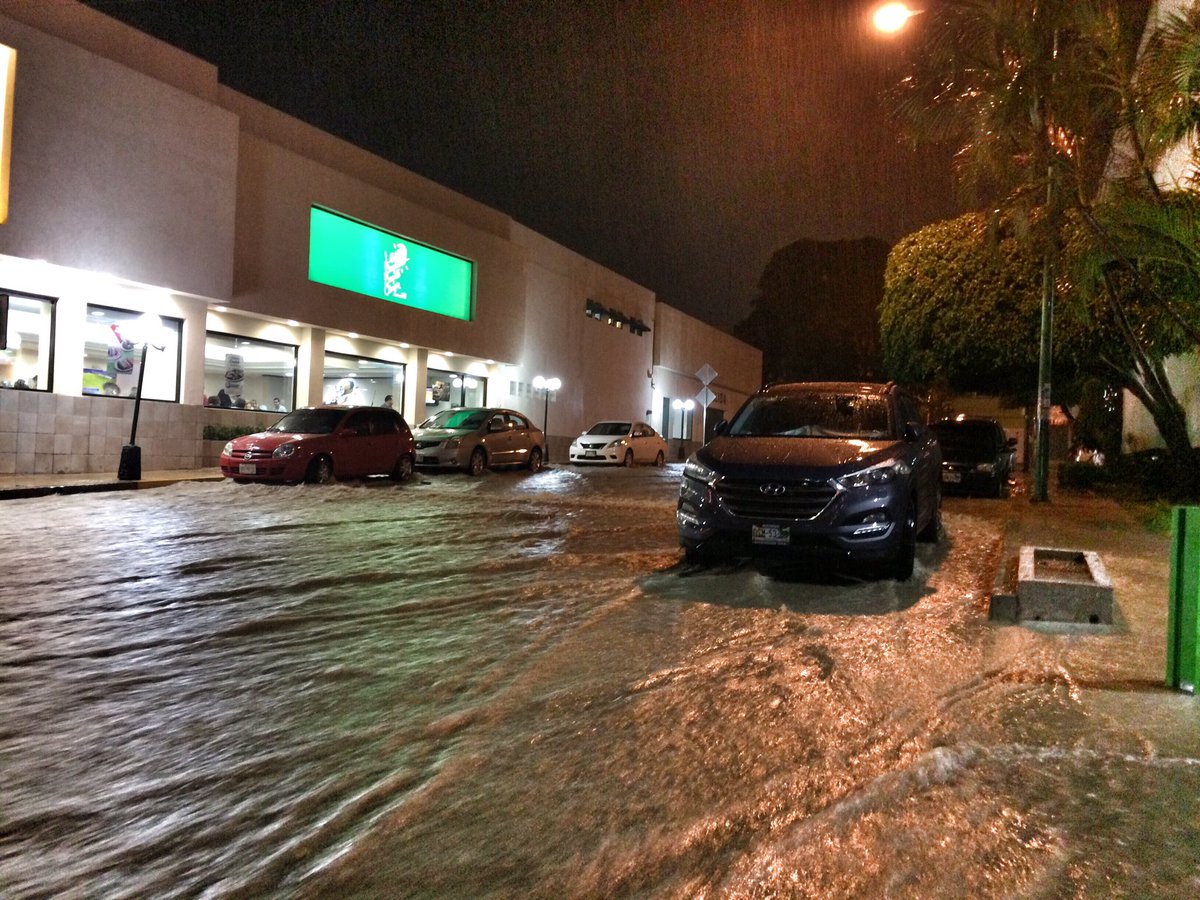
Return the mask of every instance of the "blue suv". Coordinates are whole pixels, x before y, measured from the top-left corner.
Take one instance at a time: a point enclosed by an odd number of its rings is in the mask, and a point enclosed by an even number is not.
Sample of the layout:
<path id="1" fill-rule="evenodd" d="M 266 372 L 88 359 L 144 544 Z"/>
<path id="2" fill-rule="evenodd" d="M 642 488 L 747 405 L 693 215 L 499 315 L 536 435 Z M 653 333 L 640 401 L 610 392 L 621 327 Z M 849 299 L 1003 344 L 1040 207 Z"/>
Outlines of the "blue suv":
<path id="1" fill-rule="evenodd" d="M 913 572 L 916 540 L 937 541 L 941 533 L 940 499 L 941 453 L 935 433 L 924 424 L 915 399 L 893 384 L 855 383 L 792 383 L 767 386 L 747 401 L 730 421 L 719 425 L 716 436 L 686 461 L 677 504 L 677 525 L 687 561 L 699 564 L 733 556 L 772 557 L 815 556 L 880 566 L 897 580 L 908 580 Z"/>

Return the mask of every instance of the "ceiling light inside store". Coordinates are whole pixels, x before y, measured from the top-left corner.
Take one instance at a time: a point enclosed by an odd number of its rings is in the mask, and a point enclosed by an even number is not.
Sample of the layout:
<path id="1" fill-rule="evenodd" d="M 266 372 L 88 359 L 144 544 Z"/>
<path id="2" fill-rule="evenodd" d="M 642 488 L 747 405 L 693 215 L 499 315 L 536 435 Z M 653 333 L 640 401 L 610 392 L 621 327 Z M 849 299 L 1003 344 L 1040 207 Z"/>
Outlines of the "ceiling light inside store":
<path id="1" fill-rule="evenodd" d="M 219 313 L 224 313 L 228 312 L 228 307 L 222 305 L 214 307 L 214 310 Z"/>
<path id="2" fill-rule="evenodd" d="M 289 319 L 286 324 L 292 327 L 297 327 L 301 324 L 297 320 Z"/>
<path id="3" fill-rule="evenodd" d="M 347 333 L 349 338 L 353 339 L 357 339 L 360 335 L 356 332 L 351 331 Z"/>

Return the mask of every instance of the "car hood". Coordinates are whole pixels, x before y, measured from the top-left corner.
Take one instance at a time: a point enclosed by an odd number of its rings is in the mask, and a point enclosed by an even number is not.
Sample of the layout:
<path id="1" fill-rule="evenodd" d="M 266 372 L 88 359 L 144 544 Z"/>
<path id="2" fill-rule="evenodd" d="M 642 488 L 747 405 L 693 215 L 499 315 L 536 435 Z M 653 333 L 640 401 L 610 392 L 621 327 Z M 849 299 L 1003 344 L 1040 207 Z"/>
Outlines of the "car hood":
<path id="1" fill-rule="evenodd" d="M 313 436 L 299 433 L 283 432 L 262 432 L 233 439 L 234 448 L 241 449 L 253 446 L 262 449 L 272 450 L 285 443 Z"/>
<path id="2" fill-rule="evenodd" d="M 425 440 L 443 441 L 455 437 L 460 437 L 474 432 L 474 429 L 468 429 L 418 428 L 413 430 L 414 439 Z"/>
<path id="3" fill-rule="evenodd" d="M 720 436 L 698 451 L 700 461 L 724 474 L 745 475 L 786 470 L 803 477 L 836 478 L 903 453 L 903 442 L 894 440 L 870 441 L 815 438 L 763 437 L 738 437 Z"/>

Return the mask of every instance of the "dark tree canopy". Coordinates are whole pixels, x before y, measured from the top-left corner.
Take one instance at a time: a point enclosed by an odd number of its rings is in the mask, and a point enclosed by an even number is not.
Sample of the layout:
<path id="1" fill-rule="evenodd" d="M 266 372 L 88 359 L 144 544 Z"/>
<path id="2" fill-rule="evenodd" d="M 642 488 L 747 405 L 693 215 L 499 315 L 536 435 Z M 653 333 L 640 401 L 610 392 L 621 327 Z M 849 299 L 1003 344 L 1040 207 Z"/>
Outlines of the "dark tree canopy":
<path id="1" fill-rule="evenodd" d="M 833 242 L 800 240 L 776 252 L 763 271 L 751 314 L 737 327 L 737 335 L 763 350 L 763 369 L 765 381 L 810 380 L 878 380 L 884 375 L 878 323 L 878 306 L 883 295 L 883 277 L 888 255 L 888 244 L 871 237 Z"/>
<path id="2" fill-rule="evenodd" d="M 984 214 L 970 213 L 951 220 L 934 223 L 902 239 L 893 249 L 887 266 L 885 294 L 879 312 L 885 363 L 888 374 L 904 384 L 943 382 L 957 390 L 1027 398 L 1035 390 L 1037 379 L 1042 268 L 1040 256 L 1009 229 L 993 227 Z"/>

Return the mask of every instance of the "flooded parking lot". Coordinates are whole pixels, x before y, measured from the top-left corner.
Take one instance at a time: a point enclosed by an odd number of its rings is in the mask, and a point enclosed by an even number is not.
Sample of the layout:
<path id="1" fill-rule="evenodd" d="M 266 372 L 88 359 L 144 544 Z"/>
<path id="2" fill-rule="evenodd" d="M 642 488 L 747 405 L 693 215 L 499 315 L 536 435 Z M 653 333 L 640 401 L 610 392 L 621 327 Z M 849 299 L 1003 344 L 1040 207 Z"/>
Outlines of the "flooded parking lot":
<path id="1" fill-rule="evenodd" d="M 0 889 L 5 896 L 364 896 L 1193 896 L 1198 888 L 1200 766 L 1194 701 L 1127 677 L 1147 648 L 1129 637 L 1151 613 L 1128 607 L 1115 629 L 1059 632 L 989 625 L 985 609 L 1007 521 L 1004 501 L 946 501 L 947 541 L 919 550 L 915 579 L 904 584 L 741 565 L 699 570 L 682 564 L 673 522 L 678 467 L 421 477 L 412 482 L 289 487 L 190 482 L 150 491 L 6 501 L 0 558 L 13 583 L 0 607 Z M 1109 565 L 1119 586 L 1162 574 L 1131 557 Z"/>

